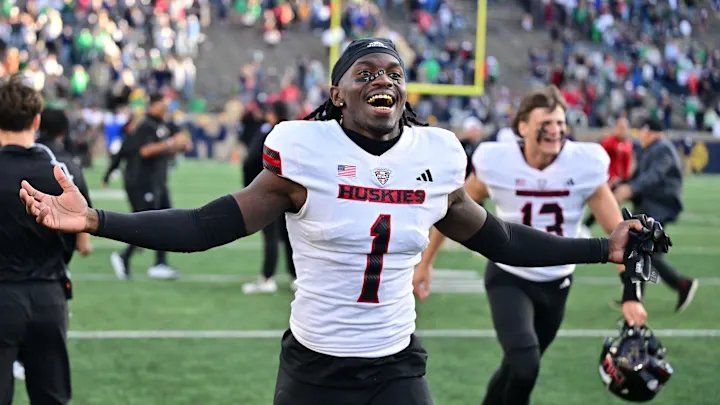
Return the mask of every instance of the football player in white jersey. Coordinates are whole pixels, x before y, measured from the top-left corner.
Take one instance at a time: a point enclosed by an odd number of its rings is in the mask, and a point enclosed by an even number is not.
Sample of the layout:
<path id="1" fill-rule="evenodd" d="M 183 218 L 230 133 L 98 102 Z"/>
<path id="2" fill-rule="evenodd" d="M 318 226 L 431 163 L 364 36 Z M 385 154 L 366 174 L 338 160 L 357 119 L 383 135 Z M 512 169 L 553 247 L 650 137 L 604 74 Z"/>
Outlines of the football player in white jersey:
<path id="1" fill-rule="evenodd" d="M 29 213 L 46 226 L 68 232 L 83 231 L 149 248 L 189 252 L 210 249 L 257 231 L 284 213 L 286 217 L 297 273 L 297 291 L 291 309 L 290 328 L 283 337 L 274 403 L 279 404 L 432 404 L 424 375 L 427 355 L 414 335 L 415 315 L 412 281 L 414 268 L 428 242 L 429 229 L 433 224 L 450 237 L 497 262 L 522 266 L 541 266 L 605 261 L 622 262 L 631 229 L 643 230 L 639 220 L 620 223 L 610 238 L 583 239 L 563 238 L 500 220 L 472 201 L 463 188 L 466 158 L 458 139 L 449 131 L 420 125 L 407 101 L 404 65 L 392 42 L 384 39 L 362 39 L 351 42 L 332 70 L 331 97 L 308 117 L 314 121 L 287 121 L 276 126 L 265 141 L 265 170 L 244 190 L 217 199 L 195 210 L 178 209 L 126 214 L 90 209 L 75 187 L 58 169 L 54 172 L 64 191 L 59 197 L 46 194 L 23 182 L 20 194 Z"/>
<path id="2" fill-rule="evenodd" d="M 488 142 L 481 144 L 472 157 L 474 173 L 465 183 L 467 192 L 477 203 L 489 198 L 495 203 L 497 216 L 506 221 L 523 224 L 558 236 L 577 237 L 585 203 L 608 234 L 623 220 L 616 201 L 607 183 L 609 157 L 599 144 L 569 141 L 564 138 L 566 129 L 565 102 L 557 88 L 551 86 L 527 95 L 521 102 L 513 127 L 522 136 L 523 142 Z M 504 353 L 502 364 L 490 380 L 484 404 L 527 404 L 540 368 L 540 358 L 555 337 L 563 318 L 567 296 L 572 282 L 573 264 L 545 267 L 523 267 L 497 263 L 490 260 L 485 271 L 485 284 L 495 329 Z M 444 237 L 433 229 L 430 244 L 416 270 L 416 280 L 423 280 L 423 285 L 416 288 L 419 298 L 427 297 L 432 262 Z M 629 324 L 644 324 L 647 314 L 635 290 L 624 298 L 623 309 L 624 317 Z"/>

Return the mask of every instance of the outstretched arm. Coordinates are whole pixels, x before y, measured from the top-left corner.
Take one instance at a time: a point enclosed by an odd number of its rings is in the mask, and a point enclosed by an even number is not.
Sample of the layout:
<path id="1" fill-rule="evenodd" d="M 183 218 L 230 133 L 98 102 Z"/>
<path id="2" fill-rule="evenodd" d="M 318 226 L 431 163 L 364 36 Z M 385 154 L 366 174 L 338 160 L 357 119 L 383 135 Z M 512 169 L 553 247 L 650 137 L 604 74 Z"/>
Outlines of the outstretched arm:
<path id="1" fill-rule="evenodd" d="M 621 221 L 622 223 L 622 215 L 618 206 L 618 203 L 613 194 L 608 184 L 604 183 L 594 191 L 592 195 L 585 201 L 600 225 L 607 234 L 610 234 Z"/>
<path id="2" fill-rule="evenodd" d="M 449 196 L 449 207 L 446 216 L 435 225 L 439 231 L 469 248 L 482 254 L 492 261 L 517 266 L 546 266 L 577 263 L 599 263 L 609 261 L 622 264 L 624 257 L 624 250 L 629 238 L 629 229 L 642 230 L 642 226 L 638 220 L 622 221 L 612 233 L 609 240 L 603 238 L 587 239 L 558 237 L 523 225 L 503 222 L 474 202 L 463 189 L 458 189 Z"/>
<path id="3" fill-rule="evenodd" d="M 27 182 L 23 180 L 20 194 L 29 213 L 35 216 L 38 222 L 50 228 L 68 232 L 87 232 L 139 246 L 156 250 L 191 252 L 204 250 L 227 243 L 261 229 L 287 210 L 297 210 L 304 202 L 306 192 L 304 188 L 292 182 L 265 171 L 248 187 L 236 193 L 219 198 L 200 208 L 192 209 L 172 209 L 126 214 L 91 209 L 74 184 L 67 179 L 60 168 L 55 166 L 54 175 L 63 189 L 61 196 L 52 196 L 35 189 Z"/>

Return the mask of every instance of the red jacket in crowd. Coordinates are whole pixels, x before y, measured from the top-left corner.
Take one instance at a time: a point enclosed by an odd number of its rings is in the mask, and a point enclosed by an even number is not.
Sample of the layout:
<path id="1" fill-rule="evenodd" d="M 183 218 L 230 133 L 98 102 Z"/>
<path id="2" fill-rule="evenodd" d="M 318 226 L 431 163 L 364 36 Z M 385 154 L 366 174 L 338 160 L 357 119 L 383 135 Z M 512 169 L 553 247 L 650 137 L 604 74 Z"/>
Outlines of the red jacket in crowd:
<path id="1" fill-rule="evenodd" d="M 631 174 L 631 168 L 633 156 L 633 146 L 632 141 L 628 138 L 623 139 L 616 135 L 612 134 L 602 139 L 601 144 L 608 154 L 610 158 L 609 172 L 610 182 L 624 181 L 629 179 Z"/>

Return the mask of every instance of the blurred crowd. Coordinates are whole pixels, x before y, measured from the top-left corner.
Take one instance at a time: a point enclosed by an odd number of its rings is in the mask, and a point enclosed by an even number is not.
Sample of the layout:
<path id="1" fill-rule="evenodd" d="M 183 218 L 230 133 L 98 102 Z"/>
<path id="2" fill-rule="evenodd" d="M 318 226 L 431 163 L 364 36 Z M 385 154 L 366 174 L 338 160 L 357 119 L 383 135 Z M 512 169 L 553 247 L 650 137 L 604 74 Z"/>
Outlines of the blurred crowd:
<path id="1" fill-rule="evenodd" d="M 459 85 L 474 84 L 475 62 L 476 6 L 470 3 L 444 0 L 431 0 L 429 1 L 353 1 L 343 12 L 341 21 L 345 42 L 359 37 L 378 36 L 390 38 L 396 43 L 407 66 L 408 81 L 427 83 L 452 84 Z M 391 27 L 402 30 L 398 31 Z"/>
<path id="2" fill-rule="evenodd" d="M 353 39 L 368 36 L 386 37 L 394 41 L 406 65 L 408 80 L 412 82 L 464 85 L 475 84 L 475 64 L 476 5 L 468 1 L 438 0 L 415 1 L 389 0 L 374 1 L 353 0 L 343 2 L 339 31 L 329 30 L 330 6 L 322 1 L 264 1 L 260 2 L 240 1 L 241 6 L 234 9 L 243 11 L 233 19 L 246 25 L 259 27 L 267 44 L 279 46 L 291 27 L 316 33 L 327 47 L 336 42 L 342 48 Z M 327 65 L 324 60 L 300 59 L 295 65 L 279 69 L 264 62 L 266 54 L 259 49 L 253 54 L 252 61 L 241 68 L 239 82 L 239 98 L 251 111 L 263 104 L 271 104 L 277 100 L 288 102 L 293 118 L 301 118 L 323 101 L 327 94 Z M 462 125 L 463 119 L 473 116 L 486 121 L 493 119 L 493 97 L 462 97 L 424 96 L 411 99 L 421 118 L 430 122 L 453 126 Z M 498 61 L 492 55 L 486 59 L 485 79 L 492 84 L 500 74 Z M 510 98 L 506 90 L 499 98 Z"/>
<path id="3" fill-rule="evenodd" d="M 720 2 L 698 2 L 689 0 L 521 0 L 526 12 L 521 24 L 526 31 L 542 27 L 551 38 L 528 52 L 530 86 L 552 83 L 560 87 L 570 106 L 569 119 L 573 127 L 598 127 L 611 124 L 612 118 L 626 114 L 634 123 L 647 116 L 660 118 L 665 127 L 718 132 L 720 123 L 720 50 L 711 31 L 711 20 L 719 18 Z M 445 0 L 413 1 L 384 0 L 379 1 L 345 0 L 341 18 L 342 32 L 327 30 L 331 9 L 321 1 L 256 2 L 255 18 L 242 17 L 242 21 L 260 24 L 265 35 L 277 28 L 279 35 L 271 35 L 273 45 L 281 44 L 285 30 L 293 24 L 321 33 L 323 42 L 328 45 L 334 42 L 345 44 L 354 38 L 371 35 L 390 38 L 396 43 L 407 65 L 409 81 L 425 83 L 473 84 L 475 71 L 474 24 L 474 2 Z M 501 73 L 497 59 L 489 54 L 484 62 L 486 95 L 478 97 L 441 96 L 420 96 L 411 98 L 421 119 L 459 129 L 467 119 L 479 119 L 492 133 L 508 124 L 521 94 L 496 84 Z M 259 51 L 254 62 L 243 67 L 240 81 L 241 99 L 263 102 L 281 99 L 297 105 L 292 110 L 300 117 L 324 98 L 324 61 L 304 60 L 282 72 L 262 66 L 263 54 Z"/>
<path id="4" fill-rule="evenodd" d="M 0 9 L 0 50 L 4 55 L 0 77 L 22 69 L 35 87 L 43 90 L 47 103 L 77 107 L 96 107 L 113 110 L 119 106 L 142 102 L 144 94 L 162 90 L 181 100 L 190 100 L 194 95 L 196 69 L 194 61 L 203 38 L 202 29 L 210 23 L 211 12 L 208 0 L 14 0 L 3 0 Z"/>
<path id="5" fill-rule="evenodd" d="M 720 43 L 717 37 L 717 27 L 720 22 L 720 2 L 689 0 L 558 0 L 546 1 L 522 0 L 526 14 L 521 24 L 525 30 L 530 30 L 539 25 L 548 29 L 551 38 L 547 46 L 532 48 L 529 53 L 530 72 L 534 81 L 554 84 L 561 88 L 572 109 L 572 120 L 580 125 L 599 126 L 607 124 L 609 118 L 625 112 L 631 118 L 650 116 L 660 119 L 666 128 L 679 128 L 711 132 L 720 120 Z"/>
<path id="6" fill-rule="evenodd" d="M 274 63 L 270 55 L 297 32 L 310 33 L 327 47 L 338 42 L 341 47 L 358 37 L 371 35 L 392 38 L 405 61 L 410 82 L 473 85 L 475 73 L 475 2 L 455 0 L 344 0 L 339 29 L 330 29 L 331 8 L 326 0 L 0 0 L 0 77 L 22 70 L 36 88 L 42 88 L 48 104 L 69 109 L 78 147 L 89 151 L 95 142 L 114 152 L 123 138 L 123 128 L 142 111 L 148 94 L 162 92 L 171 99 L 172 119 L 187 128 L 196 144 L 192 154 L 215 156 L 223 153 L 212 145 L 254 131 L 274 102 L 286 103 L 290 118 L 302 118 L 327 98 L 327 60 L 304 57 L 287 64 Z M 613 117 L 626 115 L 635 123 L 640 117 L 653 116 L 662 120 L 666 127 L 720 132 L 720 47 L 716 38 L 720 15 L 720 1 L 666 0 L 520 0 L 525 13 L 520 24 L 524 30 L 543 30 L 541 45 L 528 51 L 530 86 L 551 83 L 560 87 L 570 106 L 568 117 L 573 127 L 609 125 Z M 522 92 L 498 84 L 501 73 L 499 60 L 489 54 L 484 61 L 485 94 L 476 97 L 411 95 L 410 101 L 422 120 L 463 132 L 493 134 L 508 125 Z M 196 88 L 196 62 L 210 23 L 255 31 L 264 48 L 252 51 L 247 63 L 239 67 L 232 98 L 208 103 Z"/>

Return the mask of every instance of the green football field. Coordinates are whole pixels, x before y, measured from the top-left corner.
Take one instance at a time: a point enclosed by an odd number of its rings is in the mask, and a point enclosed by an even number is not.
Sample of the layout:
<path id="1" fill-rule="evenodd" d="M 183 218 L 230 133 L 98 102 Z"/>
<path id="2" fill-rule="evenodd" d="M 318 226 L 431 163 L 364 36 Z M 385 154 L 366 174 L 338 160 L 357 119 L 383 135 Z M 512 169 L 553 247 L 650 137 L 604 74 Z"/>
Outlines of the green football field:
<path id="1" fill-rule="evenodd" d="M 194 254 L 170 254 L 170 263 L 182 271 L 181 280 L 164 282 L 146 279 L 145 272 L 154 255 L 146 250 L 136 255 L 132 264 L 135 276 L 131 282 L 116 281 L 109 264 L 109 254 L 123 246 L 117 242 L 93 238 L 95 251 L 89 258 L 75 257 L 71 266 L 75 283 L 75 299 L 71 300 L 70 349 L 75 404 L 271 404 L 278 359 L 280 334 L 287 328 L 291 295 L 283 268 L 279 269 L 280 290 L 276 295 L 244 296 L 240 285 L 257 277 L 260 264 L 260 237 L 254 236 L 211 251 Z M 696 300 L 682 316 L 673 313 L 676 297 L 665 285 L 649 285 L 647 296 L 650 326 L 661 334 L 676 374 L 654 401 L 659 404 L 720 404 L 720 276 L 717 264 L 720 260 L 720 177 L 696 176 L 687 179 L 685 190 L 686 210 L 678 224 L 668 229 L 676 245 L 668 257 L 685 273 L 702 280 Z M 488 379 L 500 361 L 500 349 L 493 335 L 487 302 L 482 291 L 483 258 L 449 245 L 437 261 L 433 293 L 428 301 L 418 304 L 418 330 L 429 353 L 428 380 L 437 404 L 479 404 Z M 533 395 L 534 404 L 614 404 L 621 403 L 603 389 L 596 371 L 603 336 L 611 334 L 620 315 L 607 304 L 619 295 L 619 284 L 614 265 L 579 266 L 561 334 L 545 355 L 539 380 Z M 172 175 L 173 203 L 179 207 L 193 207 L 239 188 L 241 171 L 230 163 L 181 161 Z M 101 189 L 98 181 L 105 163 L 101 162 L 87 173 L 95 205 L 107 209 L 128 210 L 118 178 L 110 189 Z M 17 403 L 28 403 L 22 383 L 17 384 Z"/>

